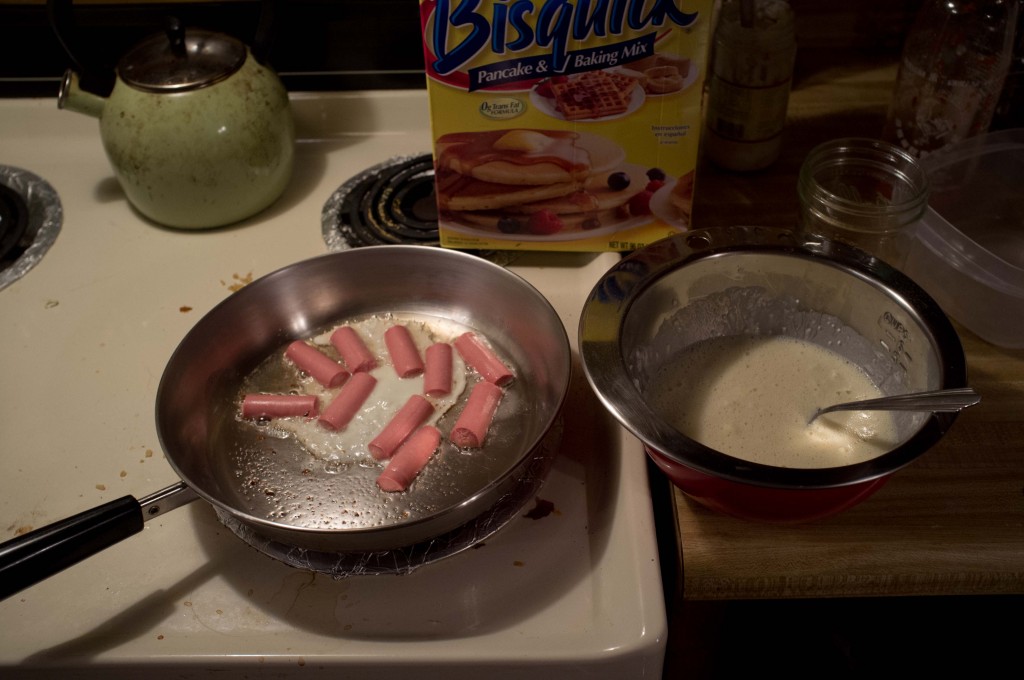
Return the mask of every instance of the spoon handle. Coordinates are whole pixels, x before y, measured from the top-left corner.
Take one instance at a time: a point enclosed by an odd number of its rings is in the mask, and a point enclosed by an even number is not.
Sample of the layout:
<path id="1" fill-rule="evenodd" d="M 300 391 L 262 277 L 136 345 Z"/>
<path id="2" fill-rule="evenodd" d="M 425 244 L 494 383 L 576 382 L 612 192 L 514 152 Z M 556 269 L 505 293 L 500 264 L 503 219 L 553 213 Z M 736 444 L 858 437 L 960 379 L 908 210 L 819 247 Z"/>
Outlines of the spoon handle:
<path id="1" fill-rule="evenodd" d="M 874 399 L 836 404 L 818 410 L 814 417 L 834 411 L 849 410 L 890 410 L 913 411 L 955 412 L 978 403 L 982 397 L 972 388 L 955 388 L 927 392 L 890 396 Z"/>

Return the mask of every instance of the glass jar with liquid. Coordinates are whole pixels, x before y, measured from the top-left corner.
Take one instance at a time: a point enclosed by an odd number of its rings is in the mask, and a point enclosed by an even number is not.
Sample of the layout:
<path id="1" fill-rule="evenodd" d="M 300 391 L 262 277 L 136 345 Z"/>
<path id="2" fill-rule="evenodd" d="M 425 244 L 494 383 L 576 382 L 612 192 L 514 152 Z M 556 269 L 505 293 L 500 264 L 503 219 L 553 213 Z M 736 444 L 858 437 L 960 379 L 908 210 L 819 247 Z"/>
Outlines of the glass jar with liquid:
<path id="1" fill-rule="evenodd" d="M 774 163 L 780 155 L 796 52 L 793 10 L 787 0 L 724 0 L 720 8 L 714 33 L 705 118 L 705 151 L 712 162 L 726 170 L 749 171 L 762 169 Z"/>
<path id="2" fill-rule="evenodd" d="M 1018 9 L 1018 0 L 925 0 L 906 39 L 883 135 L 884 139 L 921 158 L 956 142 L 986 132 L 990 126 L 1011 61 Z"/>

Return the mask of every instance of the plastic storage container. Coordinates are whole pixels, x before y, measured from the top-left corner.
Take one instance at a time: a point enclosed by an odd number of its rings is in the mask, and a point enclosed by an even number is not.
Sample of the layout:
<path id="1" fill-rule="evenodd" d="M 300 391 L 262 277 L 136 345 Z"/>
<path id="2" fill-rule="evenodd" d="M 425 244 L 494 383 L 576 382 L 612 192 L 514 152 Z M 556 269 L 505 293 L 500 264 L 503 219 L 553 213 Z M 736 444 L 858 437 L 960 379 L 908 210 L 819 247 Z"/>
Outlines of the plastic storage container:
<path id="1" fill-rule="evenodd" d="M 929 157 L 924 162 L 932 188 L 930 205 L 918 227 L 916 238 L 910 248 L 904 271 L 930 293 L 950 316 L 987 341 L 1006 348 L 1024 348 L 1024 194 L 1020 190 L 1020 180 L 1024 175 L 1024 129 L 1012 129 L 967 139 Z"/>

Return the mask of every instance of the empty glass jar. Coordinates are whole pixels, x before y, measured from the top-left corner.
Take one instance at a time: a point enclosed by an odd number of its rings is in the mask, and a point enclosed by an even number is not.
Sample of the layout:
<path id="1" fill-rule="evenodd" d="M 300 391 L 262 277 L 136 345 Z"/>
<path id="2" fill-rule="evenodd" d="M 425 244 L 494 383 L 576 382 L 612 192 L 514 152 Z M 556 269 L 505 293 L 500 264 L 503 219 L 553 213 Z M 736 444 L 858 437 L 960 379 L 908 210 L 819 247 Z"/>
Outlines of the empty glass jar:
<path id="1" fill-rule="evenodd" d="M 927 175 L 918 161 L 906 151 L 881 140 L 846 138 L 829 141 L 813 149 L 802 164 L 798 180 L 798 190 L 801 206 L 799 229 L 804 236 L 819 236 L 853 245 L 897 268 L 903 265 L 917 223 L 927 208 L 929 191 Z"/>

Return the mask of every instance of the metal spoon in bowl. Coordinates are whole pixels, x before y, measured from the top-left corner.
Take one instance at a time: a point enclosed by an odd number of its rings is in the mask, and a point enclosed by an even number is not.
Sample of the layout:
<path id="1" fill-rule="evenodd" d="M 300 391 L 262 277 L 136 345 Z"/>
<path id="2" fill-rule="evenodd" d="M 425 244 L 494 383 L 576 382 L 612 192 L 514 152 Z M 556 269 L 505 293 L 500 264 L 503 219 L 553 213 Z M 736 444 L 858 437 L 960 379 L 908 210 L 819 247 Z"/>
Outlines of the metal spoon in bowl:
<path id="1" fill-rule="evenodd" d="M 944 412 L 956 412 L 980 402 L 981 396 L 971 388 L 955 388 L 940 390 L 905 394 L 836 404 L 818 409 L 810 418 L 809 423 L 825 413 L 850 410 L 888 410 Z"/>

